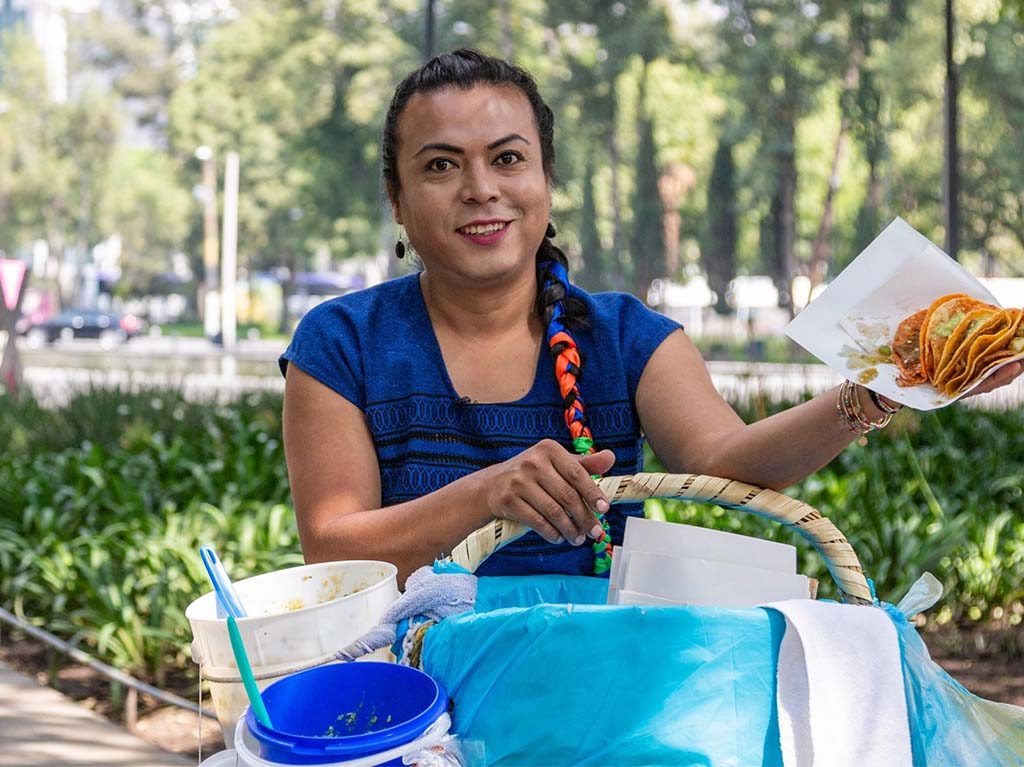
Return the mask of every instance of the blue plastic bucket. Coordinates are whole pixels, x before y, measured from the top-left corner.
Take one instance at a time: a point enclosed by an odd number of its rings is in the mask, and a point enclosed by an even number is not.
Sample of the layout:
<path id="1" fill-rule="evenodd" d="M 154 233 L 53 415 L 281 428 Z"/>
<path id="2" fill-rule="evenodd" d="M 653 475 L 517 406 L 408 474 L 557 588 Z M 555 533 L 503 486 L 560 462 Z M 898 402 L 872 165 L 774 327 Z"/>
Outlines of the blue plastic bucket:
<path id="1" fill-rule="evenodd" d="M 251 708 L 246 711 L 247 726 L 259 745 L 260 758 L 282 764 L 326 764 L 353 760 L 384 752 L 415 741 L 448 709 L 448 698 L 443 688 L 428 675 L 416 669 L 391 663 L 363 662 L 320 666 L 279 680 L 261 693 L 274 727 L 269 729 L 257 722 Z M 384 764 L 401 765 L 400 757 Z"/>

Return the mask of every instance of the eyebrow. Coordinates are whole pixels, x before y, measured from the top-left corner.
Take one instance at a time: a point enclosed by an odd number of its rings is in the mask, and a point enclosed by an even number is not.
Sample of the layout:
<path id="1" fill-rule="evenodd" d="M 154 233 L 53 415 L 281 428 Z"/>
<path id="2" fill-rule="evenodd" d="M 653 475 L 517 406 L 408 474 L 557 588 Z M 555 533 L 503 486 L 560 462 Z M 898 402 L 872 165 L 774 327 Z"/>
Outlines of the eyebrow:
<path id="1" fill-rule="evenodd" d="M 414 157 L 428 150 L 436 150 L 450 152 L 456 154 L 464 154 L 464 149 L 453 145 L 442 143 L 427 143 L 419 150 Z M 529 141 L 519 134 L 512 133 L 487 145 L 487 150 L 492 150 L 506 143 L 518 140 L 530 146 Z"/>

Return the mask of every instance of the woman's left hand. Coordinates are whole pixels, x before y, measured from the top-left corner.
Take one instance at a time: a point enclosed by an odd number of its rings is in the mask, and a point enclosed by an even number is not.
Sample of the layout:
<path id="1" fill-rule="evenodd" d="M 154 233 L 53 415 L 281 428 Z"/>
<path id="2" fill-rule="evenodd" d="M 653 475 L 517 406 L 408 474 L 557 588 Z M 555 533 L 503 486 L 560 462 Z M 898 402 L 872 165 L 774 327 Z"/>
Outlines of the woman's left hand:
<path id="1" fill-rule="evenodd" d="M 978 387 L 970 391 L 965 397 L 970 397 L 986 393 L 998 388 L 1008 385 L 1024 372 L 1024 363 L 1019 361 L 1007 365 L 999 369 L 988 378 L 983 381 Z"/>

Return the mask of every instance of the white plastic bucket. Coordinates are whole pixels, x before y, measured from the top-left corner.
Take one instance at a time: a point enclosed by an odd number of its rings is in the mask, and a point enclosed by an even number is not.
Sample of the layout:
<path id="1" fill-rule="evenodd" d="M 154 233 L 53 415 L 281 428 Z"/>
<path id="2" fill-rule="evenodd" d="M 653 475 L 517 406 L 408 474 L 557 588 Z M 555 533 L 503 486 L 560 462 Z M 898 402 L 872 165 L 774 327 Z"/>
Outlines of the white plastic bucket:
<path id="1" fill-rule="evenodd" d="M 449 731 L 451 724 L 450 716 L 445 712 L 419 737 L 413 741 L 376 754 L 343 762 L 322 763 L 317 767 L 376 767 L 405 756 L 413 754 L 441 743 Z M 237 722 L 234 741 L 235 745 L 234 754 L 240 767 L 292 767 L 280 762 L 269 761 L 260 757 L 255 739 L 243 718 Z"/>
<path id="2" fill-rule="evenodd" d="M 398 597 L 397 567 L 387 562 L 357 560 L 306 565 L 273 572 L 234 582 L 235 589 L 249 616 L 236 622 L 260 688 L 264 688 L 281 676 L 332 660 L 336 652 L 379 624 L 385 612 Z M 203 677 L 209 680 L 213 704 L 227 742 L 248 703 L 234 659 L 225 619 L 217 617 L 216 595 L 210 592 L 191 603 L 185 611 L 194 636 L 191 648 L 193 660 L 201 665 Z M 365 657 L 377 660 L 390 660 L 390 650 L 383 649 Z"/>

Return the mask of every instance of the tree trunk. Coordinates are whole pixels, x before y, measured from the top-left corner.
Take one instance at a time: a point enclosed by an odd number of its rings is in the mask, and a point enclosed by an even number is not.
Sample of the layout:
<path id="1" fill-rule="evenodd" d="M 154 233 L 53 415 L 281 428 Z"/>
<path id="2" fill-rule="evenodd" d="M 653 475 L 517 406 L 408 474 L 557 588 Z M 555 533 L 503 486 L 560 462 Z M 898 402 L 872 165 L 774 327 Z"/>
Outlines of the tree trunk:
<path id="1" fill-rule="evenodd" d="M 735 168 L 732 145 L 724 135 L 720 138 L 714 157 L 712 170 L 708 186 L 706 212 L 706 227 L 701 248 L 701 256 L 711 290 L 716 294 L 716 311 L 722 314 L 729 312 L 726 296 L 729 284 L 736 275 L 736 246 L 738 230 L 736 207 Z M 724 134 L 728 129 L 723 127 Z"/>
<path id="2" fill-rule="evenodd" d="M 594 194 L 594 152 L 588 152 L 583 182 L 584 184 L 582 200 L 580 230 L 580 241 L 583 263 L 581 282 L 592 291 L 606 290 L 611 287 L 608 283 L 605 260 L 597 227 L 597 219 L 596 202 Z"/>
<path id="3" fill-rule="evenodd" d="M 620 186 L 619 167 L 621 154 L 617 134 L 616 122 L 617 116 L 617 102 L 613 84 L 612 104 L 609 134 L 609 155 L 611 176 L 610 183 L 613 229 L 609 276 L 616 290 L 621 290 L 624 286 L 624 282 L 621 258 L 622 250 L 622 221 L 620 195 Z"/>
<path id="4" fill-rule="evenodd" d="M 6 391 L 8 396 L 12 401 L 18 398 L 23 378 L 23 370 L 20 355 L 16 341 L 17 336 L 15 326 L 20 313 L 21 304 L 29 281 L 29 275 L 26 274 L 15 301 L 14 309 L 7 309 L 6 301 L 0 294 L 0 384 Z"/>
<path id="5" fill-rule="evenodd" d="M 645 69 L 640 82 L 637 131 L 639 136 L 636 160 L 635 185 L 631 207 L 633 216 L 630 241 L 630 250 L 633 266 L 633 293 L 644 301 L 654 278 L 663 276 L 665 262 L 664 211 L 659 190 L 659 171 L 652 123 L 644 108 L 645 79 L 646 73 Z"/>
<path id="6" fill-rule="evenodd" d="M 838 169 L 841 159 L 850 122 L 844 117 L 841 122 L 833 154 L 826 195 L 816 236 L 812 245 L 809 272 L 812 288 L 822 284 L 826 279 L 832 260 L 832 249 L 829 241 L 834 225 L 834 199 L 840 185 Z"/>
<path id="7" fill-rule="evenodd" d="M 835 223 L 834 206 L 834 199 L 840 185 L 839 168 L 850 127 L 849 108 L 842 102 L 852 99 L 860 82 L 860 73 L 865 53 L 863 42 L 856 41 L 851 52 L 850 63 L 843 80 L 843 92 L 840 98 L 841 121 L 835 145 L 828 181 L 828 186 L 817 233 L 812 246 L 809 273 L 812 289 L 825 281 L 832 263 L 833 253 L 829 240 Z"/>
<path id="8" fill-rule="evenodd" d="M 779 263 L 778 287 L 780 296 L 780 306 L 792 312 L 791 282 L 795 271 L 795 248 L 796 236 L 795 203 L 797 180 L 797 173 L 795 153 L 795 132 L 793 124 L 790 120 L 781 127 L 783 140 L 777 156 L 777 206 L 775 222 Z"/>

